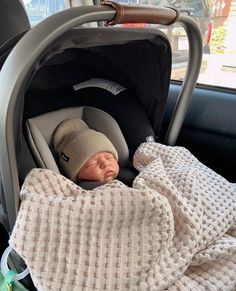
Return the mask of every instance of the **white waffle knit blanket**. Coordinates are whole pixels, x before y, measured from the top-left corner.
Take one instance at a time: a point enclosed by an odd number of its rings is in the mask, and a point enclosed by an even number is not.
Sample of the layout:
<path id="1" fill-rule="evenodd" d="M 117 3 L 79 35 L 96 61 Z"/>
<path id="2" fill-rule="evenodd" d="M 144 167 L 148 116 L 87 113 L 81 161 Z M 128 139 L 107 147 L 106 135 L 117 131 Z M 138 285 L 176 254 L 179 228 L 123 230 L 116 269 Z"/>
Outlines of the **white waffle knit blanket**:
<path id="1" fill-rule="evenodd" d="M 19 214 L 9 242 L 25 261 L 30 270 L 33 281 L 38 290 L 90 291 L 95 290 L 121 291 L 170 290 L 223 290 L 236 290 L 236 187 L 202 164 L 183 147 L 170 147 L 155 143 L 145 143 L 140 146 L 134 157 L 134 166 L 140 171 L 131 189 L 117 180 L 90 191 L 84 190 L 66 178 L 49 170 L 35 169 L 30 172 L 26 179 L 21 192 L 21 204 Z"/>

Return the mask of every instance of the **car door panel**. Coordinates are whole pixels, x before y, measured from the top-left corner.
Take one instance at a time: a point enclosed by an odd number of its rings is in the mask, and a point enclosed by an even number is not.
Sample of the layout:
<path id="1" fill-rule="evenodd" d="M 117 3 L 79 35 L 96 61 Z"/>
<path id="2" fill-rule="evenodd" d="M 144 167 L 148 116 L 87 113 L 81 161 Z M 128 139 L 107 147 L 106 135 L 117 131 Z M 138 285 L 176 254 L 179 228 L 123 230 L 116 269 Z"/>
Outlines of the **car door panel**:
<path id="1" fill-rule="evenodd" d="M 177 143 L 177 145 L 185 146 L 201 161 L 232 182 L 236 182 L 236 171 L 233 170 L 236 164 L 236 156 L 235 152 L 236 148 L 236 95 L 235 91 L 224 90 L 219 88 L 212 90 L 210 86 L 206 87 L 196 87 L 194 91 L 192 100 L 185 118 Z M 181 84 L 176 82 L 171 84 L 164 120 L 164 128 L 166 129 L 171 117 L 181 86 Z"/>

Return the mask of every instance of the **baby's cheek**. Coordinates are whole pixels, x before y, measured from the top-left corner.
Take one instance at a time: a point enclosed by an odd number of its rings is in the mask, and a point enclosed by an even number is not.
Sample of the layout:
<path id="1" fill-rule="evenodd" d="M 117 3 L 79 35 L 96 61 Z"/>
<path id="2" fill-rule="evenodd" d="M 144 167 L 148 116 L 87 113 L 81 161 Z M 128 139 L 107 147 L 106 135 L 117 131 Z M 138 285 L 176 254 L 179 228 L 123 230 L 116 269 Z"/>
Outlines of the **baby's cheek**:
<path id="1" fill-rule="evenodd" d="M 115 169 L 115 175 L 116 173 L 115 178 L 116 178 L 119 172 L 119 166 L 117 165 Z"/>

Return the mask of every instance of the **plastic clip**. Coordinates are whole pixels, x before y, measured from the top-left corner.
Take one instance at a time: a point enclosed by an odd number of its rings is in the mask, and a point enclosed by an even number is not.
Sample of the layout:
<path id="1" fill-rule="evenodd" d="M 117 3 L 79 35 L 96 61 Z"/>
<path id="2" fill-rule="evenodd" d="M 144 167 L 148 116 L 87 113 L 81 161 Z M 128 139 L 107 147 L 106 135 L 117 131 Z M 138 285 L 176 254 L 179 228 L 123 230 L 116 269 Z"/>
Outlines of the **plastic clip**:
<path id="1" fill-rule="evenodd" d="M 18 274 L 13 271 L 9 270 L 8 263 L 7 264 L 8 257 L 10 253 L 13 249 L 10 245 L 9 247 L 7 247 L 2 256 L 1 261 L 1 272 L 4 277 L 6 282 L 6 288 L 7 286 L 8 290 L 12 290 L 12 282 L 14 281 L 18 281 L 26 277 L 29 273 L 29 269 L 27 268 L 22 272 Z"/>

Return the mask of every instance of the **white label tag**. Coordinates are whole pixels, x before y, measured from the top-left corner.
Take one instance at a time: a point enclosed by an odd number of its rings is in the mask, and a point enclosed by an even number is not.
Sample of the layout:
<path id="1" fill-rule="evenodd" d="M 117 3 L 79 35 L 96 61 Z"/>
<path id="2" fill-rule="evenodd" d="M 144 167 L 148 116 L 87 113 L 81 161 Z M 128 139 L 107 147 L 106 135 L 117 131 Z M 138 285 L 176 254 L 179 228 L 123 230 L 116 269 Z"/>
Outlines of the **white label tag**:
<path id="1" fill-rule="evenodd" d="M 151 135 L 146 137 L 146 142 L 149 142 L 147 143 L 151 142 L 155 142 L 155 138 Z"/>
<path id="2" fill-rule="evenodd" d="M 95 87 L 102 88 L 108 91 L 114 95 L 118 95 L 121 92 L 127 89 L 121 85 L 120 85 L 113 81 L 111 81 L 104 79 L 95 78 L 75 85 L 74 84 L 73 89 L 76 91 L 84 88 L 91 87 Z"/>

